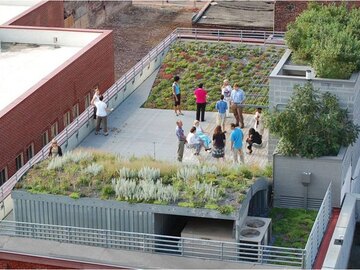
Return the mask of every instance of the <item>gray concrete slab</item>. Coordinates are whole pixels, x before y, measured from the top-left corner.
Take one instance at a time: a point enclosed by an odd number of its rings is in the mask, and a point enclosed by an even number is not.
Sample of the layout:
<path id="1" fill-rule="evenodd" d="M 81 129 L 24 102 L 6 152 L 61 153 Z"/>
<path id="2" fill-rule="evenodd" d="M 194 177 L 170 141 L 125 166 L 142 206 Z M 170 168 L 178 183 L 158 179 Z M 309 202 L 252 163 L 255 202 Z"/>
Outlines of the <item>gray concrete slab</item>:
<path id="1" fill-rule="evenodd" d="M 195 111 L 184 111 L 184 116 L 176 116 L 173 110 L 147 109 L 140 107 L 146 100 L 158 72 L 154 72 L 146 81 L 117 108 L 111 114 L 108 119 L 109 131 L 109 136 L 96 135 L 92 131 L 79 146 L 82 147 L 94 148 L 109 152 L 115 153 L 127 158 L 132 157 L 150 156 L 160 160 L 172 162 L 176 162 L 177 140 L 175 133 L 176 121 L 180 118 L 184 124 L 184 130 L 187 135 L 195 119 Z M 245 154 L 245 163 L 251 165 L 257 165 L 261 167 L 265 167 L 267 163 L 267 150 L 266 143 L 269 131 L 265 130 L 263 137 L 265 142 L 262 148 L 255 148 L 252 155 Z M 218 162 L 208 153 L 203 150 L 198 158 L 194 158 L 192 151 L 186 149 L 184 155 L 184 162 L 192 163 L 201 161 L 214 162 Z M 202 127 L 211 137 L 216 124 L 216 112 L 206 112 L 205 117 L 206 121 L 202 123 Z M 235 121 L 233 115 L 227 119 L 227 131 L 226 162 L 231 163 L 232 157 L 230 150 L 230 123 Z M 243 131 L 246 137 L 249 127 L 253 127 L 254 123 L 253 115 L 245 115 L 245 127 Z"/>

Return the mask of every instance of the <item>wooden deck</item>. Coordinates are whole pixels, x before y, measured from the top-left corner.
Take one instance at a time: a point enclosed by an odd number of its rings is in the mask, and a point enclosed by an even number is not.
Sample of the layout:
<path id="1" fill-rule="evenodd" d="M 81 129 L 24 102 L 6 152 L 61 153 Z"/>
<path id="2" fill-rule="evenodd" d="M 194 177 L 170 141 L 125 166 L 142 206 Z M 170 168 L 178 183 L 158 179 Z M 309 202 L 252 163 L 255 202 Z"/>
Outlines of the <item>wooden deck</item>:
<path id="1" fill-rule="evenodd" d="M 245 160 L 245 164 L 250 165 L 256 165 L 263 168 L 268 164 L 268 153 L 267 149 L 268 137 L 268 129 L 264 130 L 262 147 L 259 148 L 253 147 L 253 154 L 246 154 L 246 148 L 247 144 L 245 141 L 248 134 L 248 130 L 255 125 L 254 115 L 244 114 L 245 127 L 246 128 L 242 129 L 244 134 L 243 147 L 244 154 Z M 207 162 L 211 163 L 216 162 L 222 162 L 222 159 L 218 160 L 212 157 L 211 153 L 206 152 L 202 149 L 199 156 L 194 156 L 194 153 L 192 149 L 185 148 L 184 156 L 183 161 L 184 164 L 196 164 L 200 162 Z M 233 161 L 232 154 L 230 150 L 230 135 L 231 133 L 230 124 L 236 120 L 231 113 L 231 116 L 226 119 L 226 137 L 225 160 L 226 163 L 232 163 Z M 213 131 L 216 126 L 216 114 L 214 114 L 208 117 L 206 122 L 202 122 L 201 125 L 208 135 L 212 138 Z"/>

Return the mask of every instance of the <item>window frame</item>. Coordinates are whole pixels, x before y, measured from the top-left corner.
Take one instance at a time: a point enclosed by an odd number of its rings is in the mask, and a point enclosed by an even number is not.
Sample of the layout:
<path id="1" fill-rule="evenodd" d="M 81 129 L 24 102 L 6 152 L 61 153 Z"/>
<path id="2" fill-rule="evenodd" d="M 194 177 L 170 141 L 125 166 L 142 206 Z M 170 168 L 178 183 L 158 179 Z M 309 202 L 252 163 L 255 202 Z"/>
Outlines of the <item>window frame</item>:
<path id="1" fill-rule="evenodd" d="M 17 172 L 22 167 L 24 166 L 24 153 L 22 152 L 18 154 L 15 159 L 15 166 Z M 18 159 L 20 156 L 20 162 L 21 166 L 18 167 Z"/>

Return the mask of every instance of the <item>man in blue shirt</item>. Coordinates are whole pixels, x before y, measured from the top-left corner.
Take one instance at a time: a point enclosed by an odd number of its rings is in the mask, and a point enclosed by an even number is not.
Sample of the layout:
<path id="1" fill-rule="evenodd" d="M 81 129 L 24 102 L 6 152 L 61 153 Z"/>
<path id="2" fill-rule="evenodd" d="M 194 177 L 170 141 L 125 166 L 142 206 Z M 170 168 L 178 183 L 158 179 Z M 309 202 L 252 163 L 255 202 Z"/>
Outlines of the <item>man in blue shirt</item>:
<path id="1" fill-rule="evenodd" d="M 243 90 L 239 88 L 239 86 L 235 83 L 233 88 L 234 88 L 231 93 L 231 107 L 233 111 L 234 115 L 234 116 L 236 119 L 236 125 L 240 125 L 241 128 L 244 128 L 243 109 L 243 104 L 245 100 L 245 94 Z"/>
<path id="2" fill-rule="evenodd" d="M 226 111 L 228 108 L 227 102 L 224 101 L 224 95 L 221 95 L 220 99 L 216 104 L 216 108 L 218 111 L 217 121 L 217 125 L 223 126 L 222 127 L 222 131 L 225 131 L 225 127 Z"/>
<path id="3" fill-rule="evenodd" d="M 231 142 L 231 150 L 233 154 L 233 161 L 234 163 L 238 163 L 238 156 L 240 156 L 240 160 L 244 165 L 244 155 L 242 149 L 243 142 L 242 144 L 243 137 L 243 133 L 242 131 L 236 124 L 232 123 L 231 123 L 231 129 L 232 131 L 230 136 Z"/>

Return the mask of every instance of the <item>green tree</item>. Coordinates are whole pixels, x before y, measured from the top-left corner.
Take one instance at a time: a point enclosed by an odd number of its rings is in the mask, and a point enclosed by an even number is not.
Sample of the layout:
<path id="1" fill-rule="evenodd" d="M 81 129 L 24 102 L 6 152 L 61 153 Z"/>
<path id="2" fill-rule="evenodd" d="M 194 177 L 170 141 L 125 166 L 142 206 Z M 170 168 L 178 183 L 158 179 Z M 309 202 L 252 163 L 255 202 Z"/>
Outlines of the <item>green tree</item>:
<path id="1" fill-rule="evenodd" d="M 307 63 L 314 67 L 319 77 L 326 78 L 346 79 L 350 77 L 352 72 L 360 70 L 360 9 L 353 8 L 350 12 L 344 4 L 339 6 L 334 5 L 320 5 L 312 3 L 307 10 L 298 17 L 294 23 L 289 24 L 287 32 L 285 36 L 289 48 L 293 50 L 293 60 L 298 63 Z"/>
<path id="2" fill-rule="evenodd" d="M 358 136 L 360 130 L 359 126 L 354 124 L 348 117 L 347 111 L 341 108 L 336 97 L 328 92 L 320 95 L 319 91 L 314 89 L 310 82 L 303 86 L 298 85 L 294 87 L 294 93 L 284 111 L 274 111 L 267 116 L 266 121 L 270 131 L 279 136 L 280 140 L 278 146 L 279 152 L 285 155 L 298 155 L 308 158 L 313 158 L 328 155 L 337 155 L 341 146 L 347 146 L 355 142 Z"/>

